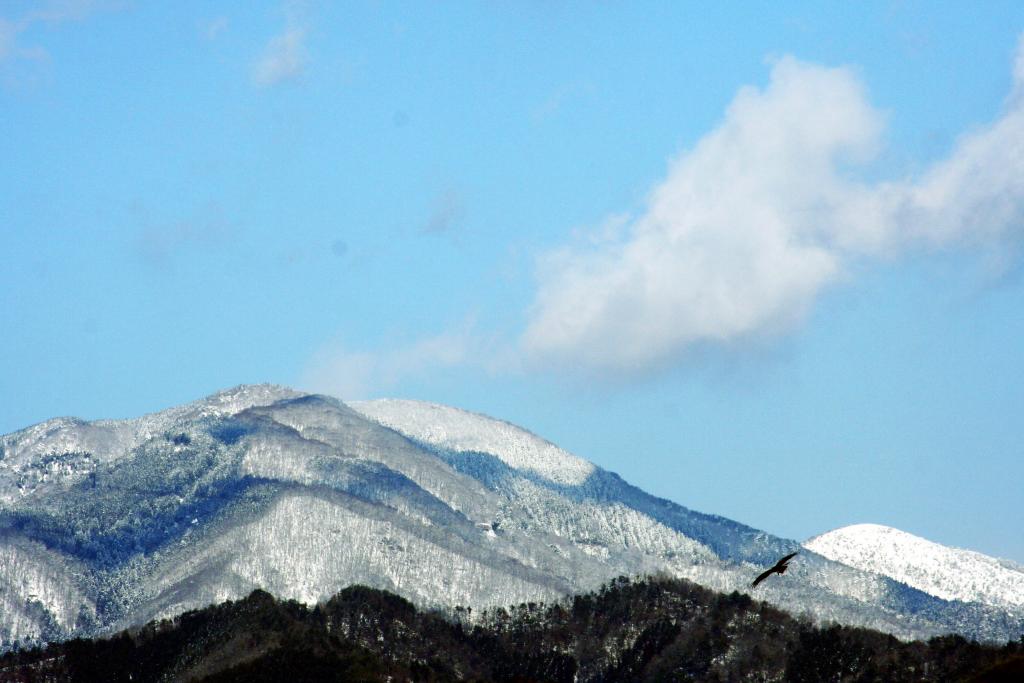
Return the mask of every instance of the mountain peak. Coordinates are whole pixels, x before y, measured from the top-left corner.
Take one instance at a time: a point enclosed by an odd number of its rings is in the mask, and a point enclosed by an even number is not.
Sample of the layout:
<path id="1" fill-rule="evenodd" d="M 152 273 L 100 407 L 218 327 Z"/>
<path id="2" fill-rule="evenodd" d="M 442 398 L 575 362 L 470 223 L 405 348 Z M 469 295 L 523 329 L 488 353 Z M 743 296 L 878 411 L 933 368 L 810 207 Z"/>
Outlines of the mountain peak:
<path id="1" fill-rule="evenodd" d="M 830 559 L 855 568 L 884 575 L 942 599 L 979 602 L 999 606 L 1024 606 L 1024 569 L 1011 563 L 973 551 L 945 546 L 898 529 L 878 524 L 865 523 L 843 527 L 812 538 L 804 543 L 805 547 Z"/>
<path id="2" fill-rule="evenodd" d="M 280 385 L 265 383 L 258 384 L 243 384 L 219 391 L 190 405 L 201 405 L 220 414 L 233 414 L 250 407 L 268 405 L 277 401 L 305 395 L 305 393 Z"/>

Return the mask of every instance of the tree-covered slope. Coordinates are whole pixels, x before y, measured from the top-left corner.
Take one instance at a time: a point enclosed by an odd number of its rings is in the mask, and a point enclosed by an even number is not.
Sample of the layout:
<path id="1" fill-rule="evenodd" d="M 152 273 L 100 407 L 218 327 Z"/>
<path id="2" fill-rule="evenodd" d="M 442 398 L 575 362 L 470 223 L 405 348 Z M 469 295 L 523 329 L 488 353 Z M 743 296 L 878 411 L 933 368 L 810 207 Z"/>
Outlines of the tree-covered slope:
<path id="1" fill-rule="evenodd" d="M 0 438 L 0 651 L 21 644 L 98 635 L 248 595 L 254 588 L 309 604 L 324 601 L 348 585 L 361 584 L 394 592 L 422 607 L 450 608 L 461 603 L 477 609 L 586 592 L 612 577 L 667 573 L 722 592 L 749 591 L 752 577 L 800 545 L 714 514 L 701 513 L 645 493 L 620 477 L 507 422 L 445 406 L 412 401 L 384 401 L 348 405 L 334 398 L 267 386 L 242 386 L 175 408 L 130 420 L 89 422 L 60 417 Z M 801 550 L 784 579 L 758 585 L 755 596 L 795 613 L 806 613 L 818 620 L 874 628 L 908 639 L 951 633 L 999 642 L 1024 633 L 1024 605 L 944 599 L 884 576 Z"/>
<path id="2" fill-rule="evenodd" d="M 738 593 L 720 594 L 676 578 L 630 580 L 622 577 L 593 592 L 550 604 L 524 603 L 475 615 L 460 607 L 447 614 L 417 610 L 411 603 L 390 593 L 358 586 L 346 589 L 325 603 L 312 608 L 256 591 L 242 600 L 194 611 L 100 640 L 74 640 L 0 657 L 0 680 L 7 681 L 337 681 L 556 681 L 560 682 L 779 681 L 818 683 L 825 681 L 1009 681 L 1024 663 L 1024 639 L 1000 647 L 972 642 L 958 636 L 937 637 L 926 642 L 904 642 L 876 631 L 838 626 L 818 626 Z"/>

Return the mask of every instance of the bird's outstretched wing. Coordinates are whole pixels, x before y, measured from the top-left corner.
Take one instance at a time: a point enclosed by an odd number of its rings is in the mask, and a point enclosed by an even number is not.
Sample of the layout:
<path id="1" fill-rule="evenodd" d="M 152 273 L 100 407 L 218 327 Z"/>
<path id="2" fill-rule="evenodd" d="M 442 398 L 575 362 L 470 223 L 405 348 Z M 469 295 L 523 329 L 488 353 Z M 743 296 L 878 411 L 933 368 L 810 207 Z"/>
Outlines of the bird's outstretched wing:
<path id="1" fill-rule="evenodd" d="M 790 560 L 797 555 L 799 551 L 789 554 L 782 558 L 776 563 L 776 567 L 784 565 Z"/>
<path id="2" fill-rule="evenodd" d="M 776 571 L 774 567 L 765 571 L 758 576 L 751 584 L 751 588 L 755 587 L 761 582 L 774 572 Z"/>

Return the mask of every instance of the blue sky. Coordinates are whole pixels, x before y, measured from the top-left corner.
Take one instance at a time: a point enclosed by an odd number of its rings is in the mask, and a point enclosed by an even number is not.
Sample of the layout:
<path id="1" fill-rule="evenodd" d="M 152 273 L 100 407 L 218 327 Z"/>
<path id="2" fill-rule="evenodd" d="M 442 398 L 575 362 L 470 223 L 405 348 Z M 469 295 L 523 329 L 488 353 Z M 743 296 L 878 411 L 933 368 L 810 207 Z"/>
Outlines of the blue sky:
<path id="1" fill-rule="evenodd" d="M 355 398 L 398 396 L 436 401 L 487 413 L 520 424 L 657 495 L 799 540 L 853 522 L 885 523 L 930 539 L 1024 562 L 1024 419 L 1024 296 L 1020 252 L 1024 229 L 1024 8 L 1020 3 L 734 3 L 715 8 L 685 3 L 69 2 L 0 3 L 0 433 L 56 416 L 127 417 L 175 405 L 235 384 L 268 381 Z"/>

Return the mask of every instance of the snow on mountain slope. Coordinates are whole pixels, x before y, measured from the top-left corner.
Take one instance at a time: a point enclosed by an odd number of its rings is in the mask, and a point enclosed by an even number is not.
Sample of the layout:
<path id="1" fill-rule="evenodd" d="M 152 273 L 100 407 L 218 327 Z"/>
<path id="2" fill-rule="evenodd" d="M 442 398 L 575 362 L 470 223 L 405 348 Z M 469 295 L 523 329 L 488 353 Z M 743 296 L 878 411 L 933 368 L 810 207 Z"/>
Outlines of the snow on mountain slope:
<path id="1" fill-rule="evenodd" d="M 837 529 L 813 538 L 804 543 L 804 547 L 831 559 L 859 569 L 884 575 L 945 600 L 956 600 L 1000 606 L 1024 606 L 1024 567 L 972 551 L 948 547 L 887 526 L 872 524 L 857 524 Z"/>
<path id="2" fill-rule="evenodd" d="M 510 423 L 455 408 L 426 402 L 409 400 L 383 399 L 374 401 L 350 402 L 350 406 L 367 417 L 421 442 L 457 452 L 483 452 L 495 455 L 512 468 L 534 472 L 555 483 L 574 485 L 582 484 L 595 470 L 594 465 Z"/>
<path id="3" fill-rule="evenodd" d="M 4 533 L 0 538 L 0 644 L 18 639 L 29 641 L 57 637 L 78 627 L 87 628 L 95 622 L 95 603 L 88 586 L 82 584 L 81 579 L 85 574 L 80 563 L 72 561 L 38 543 Z"/>
<path id="4" fill-rule="evenodd" d="M 619 477 L 506 422 L 448 407 L 412 401 L 376 401 L 350 406 L 334 398 L 262 385 L 237 387 L 185 405 L 130 420 L 52 420 L 0 438 L 0 651 L 16 640 L 52 639 L 100 633 L 246 594 L 258 586 L 285 598 L 318 601 L 355 582 L 392 590 L 428 607 L 508 605 L 590 590 L 614 576 L 666 572 L 723 591 L 748 591 L 753 576 L 799 545 L 718 516 L 696 512 L 641 491 Z M 978 638 L 1002 640 L 1024 633 L 1024 607 L 946 601 L 876 573 L 858 570 L 805 549 L 784 578 L 759 585 L 754 596 L 819 619 L 875 627 L 908 639 L 954 631 Z"/>
<path id="5" fill-rule="evenodd" d="M 9 504 L 21 497 L 34 494 L 38 489 L 73 483 L 91 475 L 100 463 L 110 463 L 126 455 L 146 441 L 163 434 L 178 424 L 233 415 L 245 409 L 301 395 L 294 390 L 273 385 L 251 385 L 224 390 L 200 400 L 159 412 L 127 420 L 99 420 L 91 422 L 72 417 L 54 418 L 11 434 L 0 436 L 0 504 Z"/>

